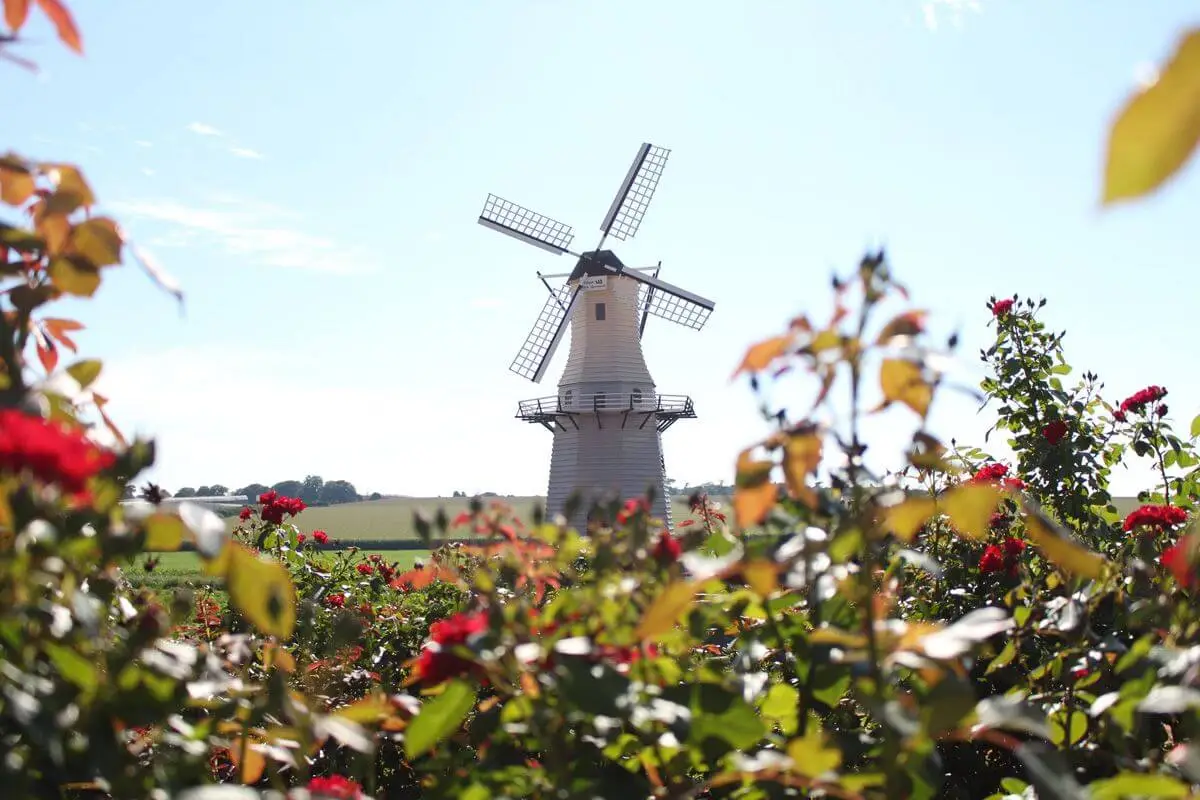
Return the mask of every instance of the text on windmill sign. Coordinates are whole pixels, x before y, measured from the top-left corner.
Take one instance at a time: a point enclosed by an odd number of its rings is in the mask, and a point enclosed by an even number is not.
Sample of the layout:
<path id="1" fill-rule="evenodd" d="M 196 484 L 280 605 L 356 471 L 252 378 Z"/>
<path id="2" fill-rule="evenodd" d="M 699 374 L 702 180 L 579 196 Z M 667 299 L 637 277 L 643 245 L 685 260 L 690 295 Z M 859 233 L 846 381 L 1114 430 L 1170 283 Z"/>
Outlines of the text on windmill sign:
<path id="1" fill-rule="evenodd" d="M 607 276 L 585 276 L 580 279 L 580 289 L 584 291 L 589 291 L 603 289 L 606 287 Z"/>

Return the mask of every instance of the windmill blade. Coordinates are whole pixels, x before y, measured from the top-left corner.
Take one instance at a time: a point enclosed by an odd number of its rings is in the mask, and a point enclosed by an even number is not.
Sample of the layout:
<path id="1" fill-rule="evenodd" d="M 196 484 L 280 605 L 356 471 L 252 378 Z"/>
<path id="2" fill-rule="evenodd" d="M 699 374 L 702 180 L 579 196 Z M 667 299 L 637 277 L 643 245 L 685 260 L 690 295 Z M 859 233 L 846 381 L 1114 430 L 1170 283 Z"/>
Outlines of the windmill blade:
<path id="1" fill-rule="evenodd" d="M 636 233 L 663 172 L 670 153 L 667 149 L 643 142 L 601 225 L 601 230 L 604 237 L 611 235 L 623 241 L 633 237 Z"/>
<path id="2" fill-rule="evenodd" d="M 715 306 L 712 301 L 673 285 L 654 276 L 644 274 L 637 270 L 626 270 L 621 274 L 645 284 L 646 290 L 641 299 L 641 311 L 698 330 L 703 327 Z"/>
<path id="3" fill-rule="evenodd" d="M 573 229 L 569 226 L 542 215 L 492 194 L 489 194 L 478 222 L 483 225 L 557 255 L 567 252 L 573 238 Z"/>
<path id="4" fill-rule="evenodd" d="M 511 371 L 536 383 L 540 382 L 567 328 L 571 314 L 579 297 L 579 286 L 564 285 L 551 294 L 516 357 L 510 366 Z"/>
<path id="5" fill-rule="evenodd" d="M 643 284 L 639 289 L 638 307 L 642 312 L 638 333 L 639 339 L 643 338 L 645 329 L 649 314 L 648 304 L 652 299 L 654 289 L 647 285 Z M 661 260 L 654 269 L 652 277 L 656 278 L 659 276 L 661 268 Z"/>

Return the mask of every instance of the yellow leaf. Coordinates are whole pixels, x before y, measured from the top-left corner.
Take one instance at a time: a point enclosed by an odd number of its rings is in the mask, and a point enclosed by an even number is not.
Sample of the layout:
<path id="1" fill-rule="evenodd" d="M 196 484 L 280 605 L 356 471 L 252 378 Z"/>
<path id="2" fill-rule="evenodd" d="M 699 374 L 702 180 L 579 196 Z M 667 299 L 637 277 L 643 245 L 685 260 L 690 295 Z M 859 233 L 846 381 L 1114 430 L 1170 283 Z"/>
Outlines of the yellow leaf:
<path id="1" fill-rule="evenodd" d="M 283 639 L 288 638 L 293 631 L 296 619 L 295 590 L 286 568 L 278 561 L 262 559 L 241 545 L 233 542 L 230 546 L 230 559 L 226 579 L 231 602 L 262 632 Z"/>
<path id="2" fill-rule="evenodd" d="M 103 267 L 120 263 L 121 259 L 122 238 L 114 222 L 107 218 L 93 218 L 74 226 L 71 232 L 70 242 L 73 253 L 82 257 L 95 267 Z"/>
<path id="3" fill-rule="evenodd" d="M 906 542 L 910 542 L 925 523 L 936 512 L 936 504 L 931 498 L 917 497 L 911 497 L 896 505 L 885 509 L 884 514 L 885 526 L 893 532 L 896 537 Z"/>
<path id="4" fill-rule="evenodd" d="M 86 208 L 95 205 L 96 199 L 90 187 L 77 167 L 61 163 L 39 165 L 45 172 L 50 175 L 55 186 L 54 192 L 46 200 L 41 213 L 48 214 L 64 214 L 69 215 L 81 207 Z"/>
<path id="5" fill-rule="evenodd" d="M 851 649 L 859 649 L 867 646 L 868 642 L 865 636 L 838 628 L 830 627 L 818 627 L 812 631 L 808 639 L 810 644 L 820 644 L 831 645 Z"/>
<path id="6" fill-rule="evenodd" d="M 1005 494 L 997 487 L 990 484 L 963 484 L 947 492 L 939 501 L 941 509 L 950 519 L 956 531 L 966 538 L 978 540 L 985 539 L 988 534 L 990 517 Z"/>
<path id="7" fill-rule="evenodd" d="M 252 785 L 257 783 L 262 777 L 266 764 L 265 758 L 261 752 L 248 744 L 244 745 L 243 738 L 239 737 L 232 744 L 230 751 L 231 759 L 239 770 L 239 777 L 245 785 Z M 242 763 L 243 750 L 245 759 Z"/>
<path id="8" fill-rule="evenodd" d="M 71 226 L 66 216 L 59 214 L 42 216 L 37 222 L 36 227 L 37 232 L 45 242 L 47 252 L 52 256 L 59 255 L 65 248 L 71 232 Z"/>
<path id="9" fill-rule="evenodd" d="M 830 328 L 821 331 L 814 337 L 809 345 L 808 350 L 815 355 L 828 350 L 834 349 L 840 346 L 842 341 L 841 335 L 834 328 Z"/>
<path id="10" fill-rule="evenodd" d="M 102 369 L 102 362 L 94 359 L 79 361 L 67 368 L 66 371 L 75 381 L 79 383 L 80 387 L 85 389 L 93 383 L 99 375 Z"/>
<path id="11" fill-rule="evenodd" d="M 35 181 L 33 175 L 26 170 L 8 165 L 0 165 L 0 200 L 7 204 L 14 206 L 19 206 L 26 202 L 36 189 Z"/>
<path id="12" fill-rule="evenodd" d="M 814 715 L 810 714 L 806 736 L 789 741 L 786 749 L 787 755 L 793 760 L 792 771 L 810 778 L 818 778 L 826 773 L 836 770 L 843 763 L 840 749 L 828 745 L 826 738 L 820 727 L 820 720 Z"/>
<path id="13" fill-rule="evenodd" d="M 59 257 L 53 259 L 50 263 L 48 271 L 52 281 L 57 288 L 66 293 L 78 296 L 89 297 L 93 296 L 100 283 L 100 275 L 98 269 L 93 266 L 74 257 Z"/>
<path id="14" fill-rule="evenodd" d="M 884 406 L 897 401 L 906 405 L 923 418 L 926 414 L 932 399 L 932 387 L 922 378 L 920 366 L 910 361 L 901 359 L 885 359 L 881 365 L 880 382 L 884 398 Z"/>
<path id="15" fill-rule="evenodd" d="M 636 631 L 637 637 L 642 640 L 654 640 L 672 629 L 682 614 L 692 605 L 698 586 L 694 582 L 680 581 L 670 585 L 658 596 L 645 613 Z"/>
<path id="16" fill-rule="evenodd" d="M 347 706 L 334 710 L 333 715 L 358 723 L 368 725 L 377 721 L 379 717 L 390 715 L 394 708 L 386 695 L 380 694 L 363 698 Z"/>
<path id="17" fill-rule="evenodd" d="M 752 560 L 743 567 L 743 577 L 752 590 L 765 600 L 777 587 L 777 565 L 768 559 L 758 558 Z"/>
<path id="18" fill-rule="evenodd" d="M 787 435 L 784 445 L 784 456 L 782 466 L 789 493 L 803 502 L 811 508 L 815 508 L 817 504 L 817 495 L 807 482 L 807 477 L 816 473 L 822 458 L 823 443 L 814 425 L 804 425 L 793 429 Z"/>
<path id="19" fill-rule="evenodd" d="M 1102 555 L 1091 550 L 1060 529 L 1039 510 L 1026 503 L 1026 534 L 1047 560 L 1069 573 L 1087 578 L 1096 579 L 1102 574 L 1108 562 Z"/>
<path id="20" fill-rule="evenodd" d="M 750 454 L 751 450 L 745 450 L 738 456 L 733 504 L 736 522 L 739 528 L 743 528 L 760 523 L 777 502 L 778 489 L 770 479 L 770 473 L 774 466 L 773 462 L 764 460 L 755 460 Z"/>
<path id="21" fill-rule="evenodd" d="M 741 363 L 730 378 L 735 378 L 743 372 L 759 372 L 766 369 L 776 359 L 786 354 L 792 343 L 792 336 L 776 336 L 755 344 L 748 349 Z"/>
<path id="22" fill-rule="evenodd" d="M 146 536 L 144 547 L 149 552 L 177 551 L 182 543 L 187 530 L 182 520 L 177 515 L 158 512 L 146 518 L 144 525 Z"/>
<path id="23" fill-rule="evenodd" d="M 1182 167 L 1190 158 L 1200 140 L 1200 28 L 1186 33 L 1155 83 L 1132 97 L 1118 115 L 1109 132 L 1102 203 L 1106 205 L 1147 194 L 1155 190 Z"/>

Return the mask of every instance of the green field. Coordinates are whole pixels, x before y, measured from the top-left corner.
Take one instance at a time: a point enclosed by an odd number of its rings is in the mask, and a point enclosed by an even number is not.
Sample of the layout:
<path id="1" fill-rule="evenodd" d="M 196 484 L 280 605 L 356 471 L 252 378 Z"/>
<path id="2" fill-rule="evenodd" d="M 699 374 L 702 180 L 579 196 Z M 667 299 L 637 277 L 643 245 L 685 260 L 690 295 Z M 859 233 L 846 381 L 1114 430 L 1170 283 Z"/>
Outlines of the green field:
<path id="1" fill-rule="evenodd" d="M 156 555 L 157 563 L 149 573 L 145 569 L 146 557 L 139 557 L 126 571 L 127 576 L 133 584 L 155 589 L 170 589 L 189 584 L 220 586 L 223 580 L 217 578 L 210 578 L 201 573 L 199 555 L 192 552 L 164 552 Z M 364 559 L 369 553 L 378 552 L 388 564 L 395 563 L 402 569 L 410 568 L 415 560 L 429 557 L 427 550 L 382 550 L 378 551 L 362 551 L 359 555 Z"/>
<path id="2" fill-rule="evenodd" d="M 308 508 L 293 520 L 301 531 L 308 533 L 314 530 L 323 530 L 332 538 L 348 543 L 358 540 L 402 540 L 417 539 L 417 534 L 413 522 L 415 511 L 422 510 L 432 518 L 441 507 L 450 520 L 469 508 L 469 498 L 390 498 L 378 500 Z M 544 497 L 483 497 L 484 504 L 496 500 L 506 503 L 523 522 L 531 523 L 533 509 L 544 504 Z M 673 519 L 676 523 L 690 516 L 686 497 L 676 497 L 673 501 Z M 233 517 L 228 521 L 231 529 L 238 524 L 237 518 Z M 459 535 L 470 535 L 469 531 L 461 531 Z"/>

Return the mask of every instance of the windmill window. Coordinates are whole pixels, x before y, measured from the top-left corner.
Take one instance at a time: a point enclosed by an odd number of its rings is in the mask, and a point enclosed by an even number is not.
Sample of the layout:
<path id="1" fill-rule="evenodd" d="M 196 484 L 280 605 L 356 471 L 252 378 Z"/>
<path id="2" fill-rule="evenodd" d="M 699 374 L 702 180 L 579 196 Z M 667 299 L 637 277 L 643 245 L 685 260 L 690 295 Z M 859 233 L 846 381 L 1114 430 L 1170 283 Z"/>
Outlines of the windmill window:
<path id="1" fill-rule="evenodd" d="M 606 309 L 604 303 L 600 302 L 595 304 L 595 316 L 596 320 L 601 321 L 605 320 Z"/>
<path id="2" fill-rule="evenodd" d="M 563 405 L 566 409 L 570 409 L 573 404 L 573 390 L 565 390 L 563 397 Z"/>
<path id="3" fill-rule="evenodd" d="M 631 393 L 632 405 L 636 406 L 640 406 L 642 402 L 643 396 L 642 390 L 639 388 L 634 388 Z"/>

